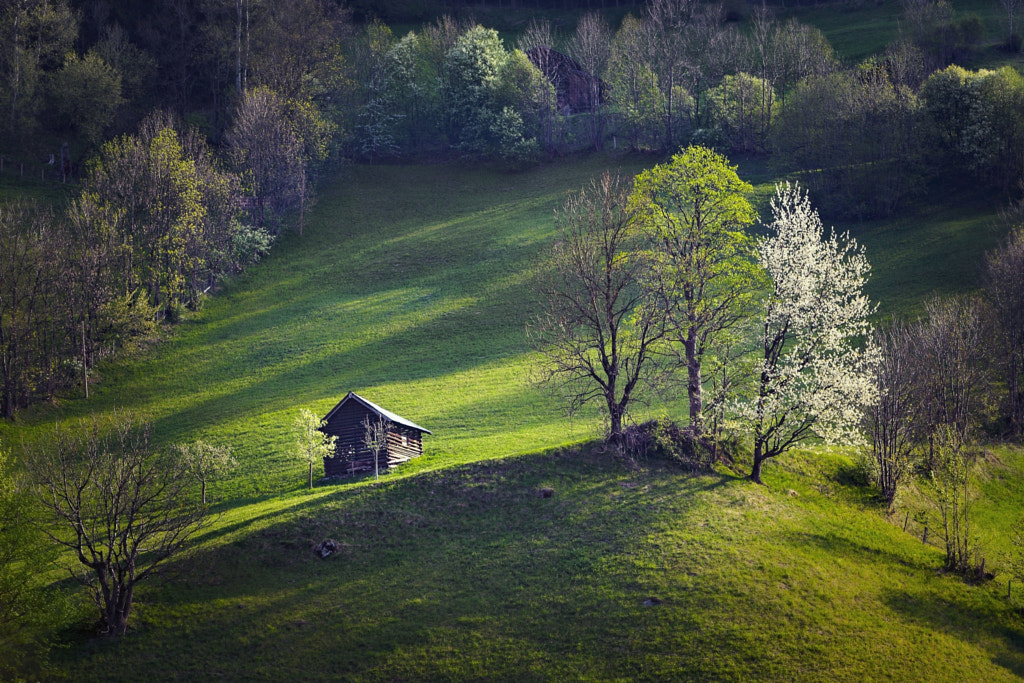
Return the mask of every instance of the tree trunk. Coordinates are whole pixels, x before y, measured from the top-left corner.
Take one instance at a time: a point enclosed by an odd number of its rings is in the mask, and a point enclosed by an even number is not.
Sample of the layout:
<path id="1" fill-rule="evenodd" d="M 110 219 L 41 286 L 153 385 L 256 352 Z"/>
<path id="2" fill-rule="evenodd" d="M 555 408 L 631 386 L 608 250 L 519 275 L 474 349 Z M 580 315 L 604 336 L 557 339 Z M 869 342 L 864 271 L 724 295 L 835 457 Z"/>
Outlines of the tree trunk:
<path id="1" fill-rule="evenodd" d="M 697 353 L 697 347 L 695 333 L 692 328 L 684 341 L 684 347 L 687 365 L 688 380 L 687 388 L 689 403 L 690 426 L 698 435 L 703 431 L 702 414 L 702 388 L 701 363 Z"/>
<path id="2" fill-rule="evenodd" d="M 313 463 L 311 460 L 309 463 L 309 489 L 312 490 L 313 486 Z"/>
<path id="3" fill-rule="evenodd" d="M 609 415 L 610 421 L 608 443 L 617 444 L 621 441 L 622 431 L 622 418 L 623 410 L 621 406 L 609 400 Z"/>
<path id="4" fill-rule="evenodd" d="M 757 441 L 755 444 L 753 464 L 750 479 L 755 483 L 764 485 L 761 479 L 762 468 L 764 461 L 768 459 L 763 454 L 763 443 Z"/>

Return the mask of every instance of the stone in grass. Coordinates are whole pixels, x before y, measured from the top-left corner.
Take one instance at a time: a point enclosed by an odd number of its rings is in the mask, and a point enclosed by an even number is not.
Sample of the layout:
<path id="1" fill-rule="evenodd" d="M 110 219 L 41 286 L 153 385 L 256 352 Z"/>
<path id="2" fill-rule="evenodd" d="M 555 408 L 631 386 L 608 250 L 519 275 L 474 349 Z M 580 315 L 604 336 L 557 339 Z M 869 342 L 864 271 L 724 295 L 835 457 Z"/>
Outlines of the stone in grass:
<path id="1" fill-rule="evenodd" d="M 663 601 L 656 597 L 652 596 L 645 599 L 642 604 L 646 607 L 650 607 L 662 604 Z"/>
<path id="2" fill-rule="evenodd" d="M 554 493 L 554 489 L 548 487 L 544 487 L 539 489 L 539 496 L 542 498 L 549 498 L 553 497 Z"/>
<path id="3" fill-rule="evenodd" d="M 340 551 L 340 544 L 331 539 L 325 539 L 315 546 L 314 551 L 316 555 L 322 559 L 324 559 Z"/>
<path id="4" fill-rule="evenodd" d="M 798 497 L 799 495 L 795 490 L 789 489 L 787 491 L 787 495 L 791 497 Z"/>

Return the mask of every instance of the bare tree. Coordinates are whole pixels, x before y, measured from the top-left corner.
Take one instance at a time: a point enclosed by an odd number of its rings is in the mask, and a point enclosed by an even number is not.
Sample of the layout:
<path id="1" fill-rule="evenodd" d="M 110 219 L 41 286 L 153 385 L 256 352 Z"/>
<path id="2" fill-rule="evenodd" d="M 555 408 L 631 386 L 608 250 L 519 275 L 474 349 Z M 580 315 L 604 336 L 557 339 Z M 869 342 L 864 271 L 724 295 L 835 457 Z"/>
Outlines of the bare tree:
<path id="1" fill-rule="evenodd" d="M 602 96 L 601 79 L 605 72 L 611 53 L 611 31 L 604 17 L 595 12 L 588 12 L 579 20 L 576 30 L 569 44 L 569 50 L 572 56 L 586 72 L 589 89 L 588 97 L 591 109 L 591 142 L 595 149 L 601 149 L 604 133 L 604 121 L 602 113 Z"/>
<path id="2" fill-rule="evenodd" d="M 673 149 L 677 111 L 676 86 L 682 82 L 685 72 L 690 65 L 687 47 L 687 36 L 690 22 L 697 4 L 694 0 L 651 0 L 644 21 L 647 37 L 647 57 L 658 77 L 658 83 L 665 95 L 665 149 Z"/>
<path id="3" fill-rule="evenodd" d="M 874 342 L 880 353 L 872 369 L 877 400 L 869 405 L 865 413 L 867 430 L 870 434 L 876 483 L 881 494 L 889 504 L 893 503 L 898 490 L 910 472 L 911 456 L 917 442 L 917 399 L 916 386 L 918 365 L 915 358 L 913 332 L 907 326 L 897 323 L 890 328 L 876 331 Z"/>
<path id="4" fill-rule="evenodd" d="M 66 341 L 66 328 L 58 333 L 58 323 L 64 322 L 64 309 L 67 297 L 60 280 L 69 246 L 48 211 L 26 204 L 19 203 L 0 207 L 0 417 L 12 418 L 17 409 L 28 404 L 34 394 L 48 395 L 51 374 Z"/>
<path id="5" fill-rule="evenodd" d="M 645 49 L 645 28 L 640 20 L 628 14 L 623 20 L 612 42 L 607 77 L 609 88 L 609 98 L 619 111 L 619 116 L 635 151 L 646 145 L 657 147 L 661 138 L 661 117 L 664 109 L 663 96 L 658 86 L 657 76 L 643 57 Z"/>
<path id="6" fill-rule="evenodd" d="M 129 415 L 121 414 L 104 423 L 96 421 L 78 431 L 57 428 L 51 440 L 29 447 L 24 459 L 35 483 L 38 496 L 52 523 L 47 532 L 53 541 L 69 550 L 85 570 L 71 573 L 86 587 L 100 612 L 100 631 L 111 636 L 125 633 L 137 583 L 155 574 L 170 558 L 183 552 L 192 536 L 206 524 L 206 507 L 188 492 L 190 480 L 183 460 L 174 452 L 157 452 L 150 446 L 148 425 L 136 423 Z"/>
<path id="7" fill-rule="evenodd" d="M 261 225 L 266 221 L 268 208 L 272 214 L 296 202 L 299 198 L 306 179 L 307 170 L 302 157 L 302 143 L 294 128 L 288 120 L 285 99 L 267 88 L 257 88 L 247 92 L 241 102 L 226 137 L 230 158 L 243 180 L 243 189 L 252 196 L 256 204 L 257 220 Z"/>
<path id="8" fill-rule="evenodd" d="M 375 419 L 368 415 L 362 421 L 363 431 L 363 442 L 366 447 L 374 456 L 374 463 L 375 479 L 379 479 L 379 458 L 381 454 L 387 452 L 389 430 L 388 425 L 384 418 L 378 415 Z"/>
<path id="9" fill-rule="evenodd" d="M 935 455 L 933 435 L 942 427 L 947 426 L 955 430 L 963 441 L 967 440 L 970 432 L 985 413 L 987 397 L 989 393 L 989 379 L 982 352 L 986 339 L 982 307 L 977 300 L 966 297 L 954 297 L 946 299 L 935 298 L 925 303 L 927 319 L 917 324 L 914 333 L 916 340 L 914 355 L 920 370 L 918 388 L 922 413 L 922 428 L 929 439 L 929 465 Z"/>
<path id="10" fill-rule="evenodd" d="M 542 98 L 540 109 L 543 114 L 541 122 L 541 136 L 545 149 L 554 149 L 556 136 L 557 108 L 556 94 L 559 86 L 557 70 L 555 69 L 552 50 L 556 40 L 550 21 L 546 19 L 538 20 L 533 18 L 517 42 L 518 49 L 529 56 L 531 60 L 550 82 L 553 88 L 545 88 L 540 91 Z"/>
<path id="11" fill-rule="evenodd" d="M 946 553 L 945 568 L 964 574 L 984 564 L 976 549 L 972 549 L 971 525 L 972 481 L 972 470 L 979 451 L 951 425 L 943 425 L 934 434 L 935 457 L 931 473 L 931 485 L 929 493 L 933 503 L 938 511 Z"/>
<path id="12" fill-rule="evenodd" d="M 1005 12 L 1007 29 L 1008 29 L 1007 38 L 1007 46 L 1012 48 L 1017 26 L 1017 16 L 1020 11 L 1022 0 L 998 0 L 999 7 Z"/>
<path id="13" fill-rule="evenodd" d="M 610 425 L 608 441 L 616 443 L 621 439 L 623 419 L 641 387 L 651 379 L 655 366 L 654 349 L 664 339 L 665 325 L 656 298 L 641 285 L 645 263 L 633 254 L 640 240 L 629 204 L 630 185 L 626 179 L 606 173 L 579 192 L 571 195 L 556 216 L 560 236 L 549 259 L 550 271 L 540 288 L 546 309 L 533 324 L 530 334 L 544 361 L 538 378 L 564 392 L 570 414 L 594 400 L 604 401 Z"/>
<path id="14" fill-rule="evenodd" d="M 1024 222 L 1018 222 L 998 250 L 987 254 L 984 274 L 985 290 L 995 316 L 997 353 L 1007 387 L 1007 412 L 1011 433 L 1019 436 L 1024 430 Z M 1008 223 L 1014 223 L 1011 212 L 1004 212 L 1004 220 Z"/>

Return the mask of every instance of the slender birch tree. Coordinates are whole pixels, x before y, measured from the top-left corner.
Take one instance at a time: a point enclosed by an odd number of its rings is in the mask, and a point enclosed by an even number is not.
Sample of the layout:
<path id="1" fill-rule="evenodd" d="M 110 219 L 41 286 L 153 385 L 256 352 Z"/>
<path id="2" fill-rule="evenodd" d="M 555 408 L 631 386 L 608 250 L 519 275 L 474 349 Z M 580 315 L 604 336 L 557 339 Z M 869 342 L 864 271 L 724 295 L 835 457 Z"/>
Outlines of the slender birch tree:
<path id="1" fill-rule="evenodd" d="M 315 464 L 325 458 L 334 456 L 336 437 L 327 435 L 321 430 L 326 423 L 318 418 L 313 412 L 307 409 L 302 409 L 295 422 L 296 444 L 295 455 L 308 464 L 309 478 L 309 488 L 313 489 L 313 469 Z"/>

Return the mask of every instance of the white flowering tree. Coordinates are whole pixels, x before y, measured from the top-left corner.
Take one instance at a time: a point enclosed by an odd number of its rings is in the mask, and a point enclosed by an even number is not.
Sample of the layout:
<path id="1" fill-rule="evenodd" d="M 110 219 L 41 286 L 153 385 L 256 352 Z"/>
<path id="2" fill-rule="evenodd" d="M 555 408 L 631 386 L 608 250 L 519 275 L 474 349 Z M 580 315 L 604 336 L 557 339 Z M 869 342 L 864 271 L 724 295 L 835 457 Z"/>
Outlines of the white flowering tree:
<path id="1" fill-rule="evenodd" d="M 763 301 L 763 351 L 757 395 L 740 408 L 754 435 L 754 460 L 750 478 L 759 484 L 764 462 L 815 436 L 833 444 L 855 441 L 862 407 L 872 401 L 875 393 L 869 368 L 877 353 L 869 339 L 864 347 L 857 347 L 857 341 L 866 337 L 870 327 L 866 317 L 874 310 L 863 290 L 870 268 L 862 248 L 846 235 L 825 237 L 824 228 L 806 193 L 789 184 L 776 187 L 776 196 L 772 201 L 773 221 L 769 226 L 769 235 L 759 243 L 759 260 L 771 280 L 770 292 Z"/>

